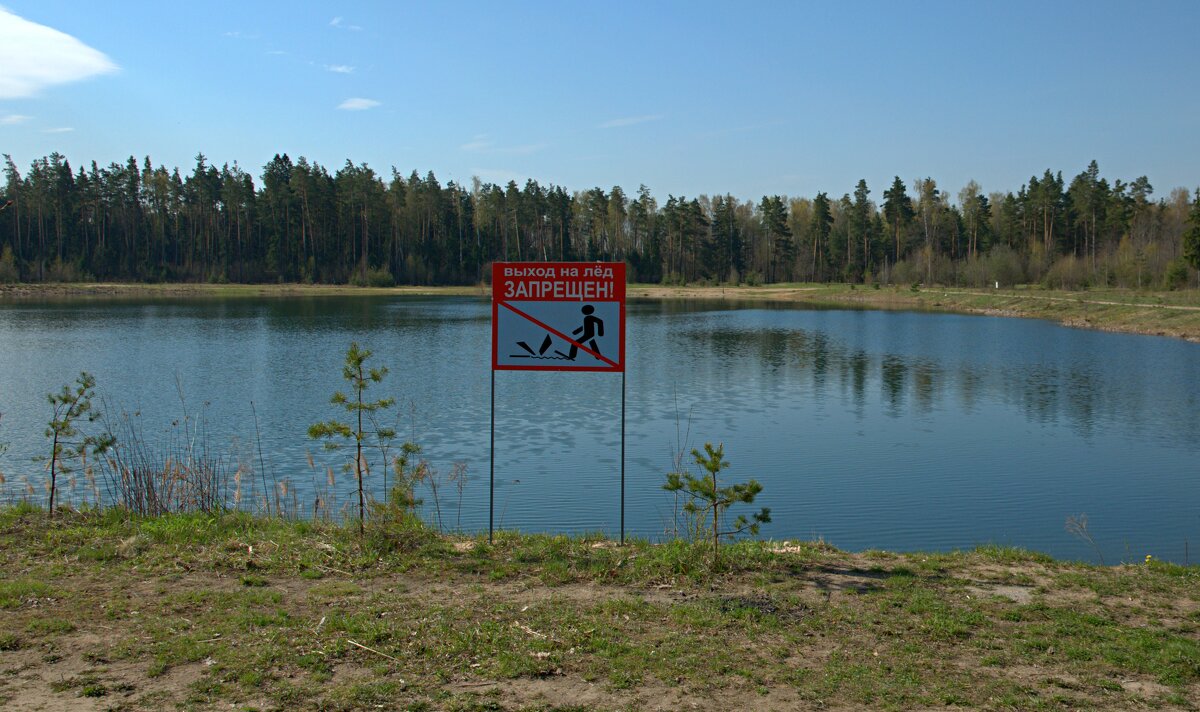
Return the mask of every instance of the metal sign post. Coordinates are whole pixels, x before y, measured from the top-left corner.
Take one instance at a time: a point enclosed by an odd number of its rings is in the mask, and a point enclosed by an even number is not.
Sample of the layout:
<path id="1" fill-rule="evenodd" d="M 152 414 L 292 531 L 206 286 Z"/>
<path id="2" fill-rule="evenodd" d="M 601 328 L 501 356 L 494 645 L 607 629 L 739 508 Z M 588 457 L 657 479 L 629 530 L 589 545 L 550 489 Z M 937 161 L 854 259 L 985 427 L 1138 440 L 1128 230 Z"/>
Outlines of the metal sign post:
<path id="1" fill-rule="evenodd" d="M 499 370 L 548 371 L 620 372 L 622 376 L 621 440 L 620 540 L 624 544 L 625 429 L 625 263 L 494 263 L 492 278 L 492 374 L 491 463 L 489 507 L 489 543 L 494 540 L 495 437 L 495 372 Z"/>

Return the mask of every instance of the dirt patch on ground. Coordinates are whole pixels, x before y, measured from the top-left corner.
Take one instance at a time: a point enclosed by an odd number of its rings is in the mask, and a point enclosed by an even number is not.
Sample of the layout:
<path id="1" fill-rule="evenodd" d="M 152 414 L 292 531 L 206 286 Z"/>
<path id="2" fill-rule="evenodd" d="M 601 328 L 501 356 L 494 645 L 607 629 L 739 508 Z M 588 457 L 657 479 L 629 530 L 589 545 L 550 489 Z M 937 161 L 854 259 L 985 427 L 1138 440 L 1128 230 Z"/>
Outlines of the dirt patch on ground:
<path id="1" fill-rule="evenodd" d="M 5 709 L 74 712 L 112 709 L 126 706 L 151 710 L 160 703 L 182 699 L 179 693 L 201 679 L 207 667 L 202 663 L 174 667 L 157 676 L 149 676 L 147 664 L 107 660 L 95 652 L 106 647 L 107 637 L 88 634 L 61 639 L 49 649 L 30 650 L 11 655 L 0 652 L 0 699 Z"/>
<path id="2" fill-rule="evenodd" d="M 996 596 L 1007 599 L 1016 603 L 1025 604 L 1029 603 L 1033 597 L 1033 588 L 1028 586 L 1022 586 L 1003 584 L 988 584 L 966 586 L 970 594 L 978 596 Z"/>
<path id="3" fill-rule="evenodd" d="M 503 709 L 548 708 L 567 706 L 592 710 L 619 710 L 634 709 L 649 712 L 662 712 L 686 710 L 717 710 L 752 709 L 767 712 L 785 712 L 795 710 L 837 709 L 813 702 L 805 702 L 794 691 L 785 689 L 767 689 L 749 696 L 721 690 L 715 690 L 698 693 L 658 681 L 642 683 L 636 690 L 614 690 L 605 685 L 573 677 L 566 676 L 539 679 L 455 686 L 456 691 L 499 703 Z"/>

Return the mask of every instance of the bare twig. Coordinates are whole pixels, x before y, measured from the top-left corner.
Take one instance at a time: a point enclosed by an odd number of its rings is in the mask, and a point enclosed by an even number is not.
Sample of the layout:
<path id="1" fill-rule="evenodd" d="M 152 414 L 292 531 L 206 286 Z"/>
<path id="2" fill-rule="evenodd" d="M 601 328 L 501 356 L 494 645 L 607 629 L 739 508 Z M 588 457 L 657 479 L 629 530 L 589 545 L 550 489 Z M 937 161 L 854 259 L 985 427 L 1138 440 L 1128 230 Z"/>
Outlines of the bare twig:
<path id="1" fill-rule="evenodd" d="M 398 663 L 403 662 L 392 656 L 361 644 L 351 639 L 346 639 L 348 643 L 357 647 L 368 651 Z"/>

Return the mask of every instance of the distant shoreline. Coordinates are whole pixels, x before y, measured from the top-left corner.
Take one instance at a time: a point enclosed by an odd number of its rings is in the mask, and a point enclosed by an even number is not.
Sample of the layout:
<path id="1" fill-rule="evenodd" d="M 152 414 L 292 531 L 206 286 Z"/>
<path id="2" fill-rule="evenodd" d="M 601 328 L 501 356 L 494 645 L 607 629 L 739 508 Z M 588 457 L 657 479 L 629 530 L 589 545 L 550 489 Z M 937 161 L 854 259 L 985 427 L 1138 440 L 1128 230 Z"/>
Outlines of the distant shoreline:
<path id="1" fill-rule="evenodd" d="M 674 286 L 629 284 L 627 295 L 634 299 L 686 299 L 799 303 L 890 310 L 924 310 L 1011 317 L 1047 319 L 1067 326 L 1133 334 L 1154 335 L 1200 342 L 1200 290 L 1158 292 L 1111 289 L 1080 291 L 1049 290 L 1037 288 L 981 289 L 952 287 L 880 287 L 840 284 L 779 284 L 764 286 Z M 236 284 L 41 283 L 0 285 L 0 303 L 42 299 L 107 298 L 203 298 L 428 295 L 489 297 L 488 286 L 400 286 L 387 288 L 297 284 Z"/>
<path id="2" fill-rule="evenodd" d="M 840 284 L 787 284 L 758 287 L 679 287 L 631 285 L 628 290 L 629 297 L 659 299 L 710 299 L 775 301 L 885 310 L 916 310 L 1051 320 L 1065 326 L 1113 332 L 1171 337 L 1200 343 L 1200 290 L 1168 292 L 1141 292 L 1117 289 L 1085 291 L 1046 290 L 1038 288 L 982 289 L 951 287 L 880 287 Z"/>

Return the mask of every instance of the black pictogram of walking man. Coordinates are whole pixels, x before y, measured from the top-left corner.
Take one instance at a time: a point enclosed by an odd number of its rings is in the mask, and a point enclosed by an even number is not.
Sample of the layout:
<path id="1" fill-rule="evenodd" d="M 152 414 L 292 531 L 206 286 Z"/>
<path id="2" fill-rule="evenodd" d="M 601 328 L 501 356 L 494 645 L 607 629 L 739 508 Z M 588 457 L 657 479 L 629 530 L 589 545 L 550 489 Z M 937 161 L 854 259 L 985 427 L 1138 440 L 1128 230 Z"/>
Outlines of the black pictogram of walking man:
<path id="1" fill-rule="evenodd" d="M 580 311 L 585 315 L 582 326 L 575 329 L 570 333 L 578 336 L 576 343 L 572 343 L 567 358 L 575 361 L 579 348 L 577 344 L 586 344 L 597 357 L 601 354 L 595 338 L 604 336 L 604 327 L 603 320 L 593 315 L 595 310 L 592 305 L 584 305 Z"/>

